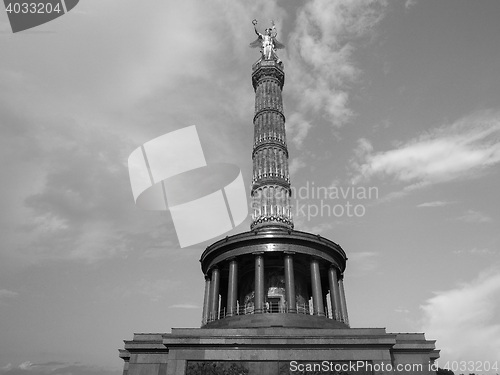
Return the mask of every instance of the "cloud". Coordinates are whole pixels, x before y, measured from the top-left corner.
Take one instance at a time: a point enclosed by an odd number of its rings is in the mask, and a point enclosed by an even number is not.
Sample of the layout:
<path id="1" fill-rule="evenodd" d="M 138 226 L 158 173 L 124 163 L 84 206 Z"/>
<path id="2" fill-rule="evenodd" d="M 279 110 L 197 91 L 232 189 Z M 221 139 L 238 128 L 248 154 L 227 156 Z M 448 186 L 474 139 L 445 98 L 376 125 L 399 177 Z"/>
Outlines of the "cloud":
<path id="1" fill-rule="evenodd" d="M 432 201 L 430 202 L 425 202 L 418 205 L 417 206 L 418 208 L 437 207 L 441 207 L 452 204 L 455 202 L 443 201 Z"/>
<path id="2" fill-rule="evenodd" d="M 0 112 L 2 116 L 2 126 L 0 130 L 0 157 L 10 162 L 2 165 L 3 180 L 0 201 L 3 209 L 0 213 L 0 235 L 2 239 L 3 255 L 27 263 L 36 263 L 42 261 L 64 260 L 94 262 L 104 259 L 126 256 L 129 251 L 147 251 L 149 247 L 164 245 L 167 250 L 171 246 L 169 226 L 164 224 L 169 218 L 136 210 L 133 203 L 126 163 L 129 152 L 138 146 L 122 130 L 105 121 L 98 114 L 89 122 L 87 115 L 65 113 L 72 105 L 64 95 L 59 100 L 62 106 L 60 111 L 40 116 L 36 112 L 52 106 L 50 95 L 43 95 L 40 88 L 34 87 L 20 74 L 0 72 L 0 78 L 5 79 L 8 95 L 0 94 Z M 32 102 L 33 111 L 18 108 L 17 97 L 25 92 L 25 100 Z"/>
<path id="3" fill-rule="evenodd" d="M 131 204 L 127 204 L 130 199 L 128 176 L 124 162 L 128 146 L 120 135 L 73 123 L 63 125 L 55 124 L 43 131 L 34 127 L 32 131 L 32 140 L 42 151 L 35 163 L 39 166 L 41 174 L 37 191 L 28 194 L 24 199 L 24 208 L 28 211 L 24 223 L 18 225 L 17 234 L 25 236 L 17 250 L 39 259 L 67 259 L 91 261 L 112 257 L 129 250 L 127 246 L 134 231 L 127 235 L 127 229 L 133 229 L 134 217 Z"/>
<path id="4" fill-rule="evenodd" d="M 312 126 L 311 123 L 306 120 L 300 113 L 295 112 L 290 116 L 288 117 L 287 122 L 287 131 L 288 139 L 292 139 L 291 140 L 297 148 L 301 147 L 304 140 Z"/>
<path id="5" fill-rule="evenodd" d="M 294 158 L 289 161 L 289 172 L 292 177 L 298 170 L 299 170 L 305 167 L 306 165 L 306 163 L 300 158 Z"/>
<path id="6" fill-rule="evenodd" d="M 491 217 L 490 217 L 485 214 L 478 211 L 472 210 L 468 210 L 465 214 L 456 218 L 456 220 L 462 221 L 468 223 L 483 223 L 490 222 L 492 221 Z"/>
<path id="7" fill-rule="evenodd" d="M 405 6 L 406 10 L 408 10 L 415 6 L 417 4 L 417 0 L 406 0 L 405 2 Z"/>
<path id="8" fill-rule="evenodd" d="M 297 112 L 290 113 L 293 122 L 295 113 L 322 115 L 335 127 L 340 127 L 352 118 L 353 113 L 348 104 L 349 100 L 348 88 L 349 84 L 357 80 L 361 73 L 353 60 L 353 53 L 356 48 L 354 42 L 371 34 L 375 26 L 384 16 L 385 1 L 371 0 L 367 1 L 361 0 L 348 1 L 313 0 L 306 3 L 298 10 L 295 27 L 290 34 L 287 49 L 289 60 L 287 69 L 293 77 L 301 77 L 292 81 L 290 85 L 290 91 L 298 104 Z M 307 121 L 300 121 L 301 126 L 292 126 L 291 132 L 292 138 L 299 145 L 311 127 Z"/>
<path id="9" fill-rule="evenodd" d="M 380 253 L 367 251 L 365 252 L 353 252 L 349 254 L 350 274 L 355 275 L 365 274 L 366 272 L 371 271 L 377 268 L 379 264 L 378 259 Z"/>
<path id="10" fill-rule="evenodd" d="M 154 280 L 142 279 L 132 287 L 121 292 L 126 297 L 131 297 L 142 296 L 147 297 L 150 301 L 154 302 L 158 302 L 163 300 L 167 298 L 173 291 L 177 289 L 181 286 L 180 282 L 176 280 L 162 279 Z"/>
<path id="11" fill-rule="evenodd" d="M 434 297 L 430 298 L 421 308 L 423 312 L 423 319 L 422 328 L 428 338 L 437 339 L 436 345 L 441 351 L 441 359 L 448 361 L 487 361 L 494 362 L 500 352 L 500 273 L 496 270 L 482 273 L 474 280 L 447 291 L 436 292 Z"/>
<path id="12" fill-rule="evenodd" d="M 3 298 L 10 298 L 17 297 L 19 294 L 16 292 L 5 289 L 0 289 L 0 300 Z"/>
<path id="13" fill-rule="evenodd" d="M 409 314 L 410 312 L 411 311 L 405 308 L 399 307 L 394 310 L 397 313 L 405 314 Z"/>
<path id="14" fill-rule="evenodd" d="M 33 363 L 29 362 L 31 361 L 27 361 L 25 362 L 24 362 L 19 365 L 19 369 L 24 370 L 29 370 L 32 366 L 33 368 Z"/>
<path id="15" fill-rule="evenodd" d="M 497 255 L 499 251 L 486 248 L 480 248 L 474 247 L 474 248 L 467 250 L 453 250 L 454 255 L 455 254 L 468 254 L 473 255 L 488 256 Z"/>
<path id="16" fill-rule="evenodd" d="M 195 304 L 189 304 L 185 303 L 187 304 L 176 304 L 169 306 L 169 308 L 182 309 L 198 309 L 201 307 Z"/>
<path id="17" fill-rule="evenodd" d="M 451 125 L 445 125 L 427 132 L 403 144 L 396 149 L 380 152 L 374 152 L 371 143 L 364 139 L 359 141 L 359 145 L 355 152 L 356 156 L 353 166 L 355 171 L 353 182 L 367 181 L 376 177 L 381 178 L 390 178 L 397 183 L 404 184 L 407 191 L 437 183 L 447 182 L 459 178 L 470 178 L 476 176 L 478 172 L 500 163 L 500 113 L 485 112 L 472 115 L 462 119 Z"/>
<path id="18" fill-rule="evenodd" d="M 340 224 L 340 220 L 336 220 L 334 221 L 330 220 L 317 224 L 312 224 L 310 220 L 308 220 L 307 216 L 293 216 L 294 222 L 296 228 L 300 228 L 300 230 L 315 234 L 327 235 L 325 234 Z"/>
<path id="19" fill-rule="evenodd" d="M 26 361 L 17 366 L 10 365 L 0 368 L 0 375 L 121 375 L 123 370 L 116 370 L 89 365 L 85 365 L 76 363 L 75 364 L 52 361 L 53 362 L 39 363 L 33 363 L 29 361 Z"/>

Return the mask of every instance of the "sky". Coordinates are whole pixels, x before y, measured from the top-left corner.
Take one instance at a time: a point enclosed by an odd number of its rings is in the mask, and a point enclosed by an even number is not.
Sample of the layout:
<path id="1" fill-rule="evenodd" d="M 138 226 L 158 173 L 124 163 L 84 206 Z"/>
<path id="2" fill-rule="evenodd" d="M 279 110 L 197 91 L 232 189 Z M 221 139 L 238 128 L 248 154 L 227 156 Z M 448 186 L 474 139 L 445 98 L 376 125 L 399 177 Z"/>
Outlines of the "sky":
<path id="1" fill-rule="evenodd" d="M 118 375 L 123 367 L 117 349 L 136 332 L 169 332 L 172 327 L 200 327 L 204 281 L 199 262 L 200 254 L 213 240 L 181 249 L 169 211 L 145 211 L 134 206 L 126 160 L 132 151 L 153 138 L 195 124 L 207 159 L 240 167 L 248 193 L 251 181 L 254 96 L 250 69 L 260 52 L 247 46 L 256 38 L 251 21 L 257 18 L 260 31 L 276 22 L 286 76 L 283 96 L 292 184 L 296 191 L 295 229 L 319 234 L 341 244 L 348 256 L 345 285 L 351 327 L 385 327 L 388 332 L 423 332 L 441 351 L 440 367 L 453 361 L 500 361 L 500 213 L 497 194 L 500 186 L 500 40 L 500 1 L 432 0 L 386 1 L 382 0 L 176 1 L 82 0 L 71 12 L 49 23 L 13 35 L 5 12 L 0 12 L 0 375 L 29 374 Z M 241 225 L 220 237 L 249 230 L 249 216 Z M 317 186 L 328 190 L 328 196 L 311 196 Z"/>

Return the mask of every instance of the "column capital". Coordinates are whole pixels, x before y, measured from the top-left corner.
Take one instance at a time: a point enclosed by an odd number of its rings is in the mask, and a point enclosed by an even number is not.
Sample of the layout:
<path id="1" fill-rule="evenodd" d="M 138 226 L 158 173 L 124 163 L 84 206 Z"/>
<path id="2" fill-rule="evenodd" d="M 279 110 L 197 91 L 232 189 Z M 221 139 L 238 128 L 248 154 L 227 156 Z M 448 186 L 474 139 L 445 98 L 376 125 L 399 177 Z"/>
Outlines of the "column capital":
<path id="1" fill-rule="evenodd" d="M 296 254 L 296 252 L 292 251 L 285 250 L 282 252 L 286 255 L 292 255 Z"/>
<path id="2" fill-rule="evenodd" d="M 334 274 L 340 274 L 340 270 L 339 270 L 338 266 L 332 263 L 328 268 L 330 270 L 334 272 L 336 273 Z"/>

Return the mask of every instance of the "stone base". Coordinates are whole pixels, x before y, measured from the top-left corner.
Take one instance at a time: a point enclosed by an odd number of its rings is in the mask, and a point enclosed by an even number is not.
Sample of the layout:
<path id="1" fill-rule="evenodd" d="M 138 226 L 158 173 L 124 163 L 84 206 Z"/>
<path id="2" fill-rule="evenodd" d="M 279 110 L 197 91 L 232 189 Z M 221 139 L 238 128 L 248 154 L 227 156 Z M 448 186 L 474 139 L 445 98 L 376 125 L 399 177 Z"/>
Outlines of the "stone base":
<path id="1" fill-rule="evenodd" d="M 341 374 L 377 375 L 393 373 L 426 375 L 437 373 L 430 365 L 439 357 L 439 351 L 435 350 L 434 341 L 426 340 L 423 333 L 386 333 L 385 328 L 295 328 L 277 327 L 255 328 L 228 328 L 220 329 L 206 327 L 197 329 L 174 328 L 171 333 L 135 333 L 132 341 L 125 341 L 125 349 L 120 351 L 120 356 L 125 362 L 123 375 L 240 375 Z"/>
<path id="2" fill-rule="evenodd" d="M 289 328 L 341 328 L 345 329 L 349 328 L 345 323 L 328 318 L 324 316 L 314 316 L 302 314 L 273 314 L 265 313 L 259 314 L 239 315 L 216 320 L 208 323 L 201 329 L 228 328 L 263 328 L 267 327 L 272 328 L 282 327 Z"/>

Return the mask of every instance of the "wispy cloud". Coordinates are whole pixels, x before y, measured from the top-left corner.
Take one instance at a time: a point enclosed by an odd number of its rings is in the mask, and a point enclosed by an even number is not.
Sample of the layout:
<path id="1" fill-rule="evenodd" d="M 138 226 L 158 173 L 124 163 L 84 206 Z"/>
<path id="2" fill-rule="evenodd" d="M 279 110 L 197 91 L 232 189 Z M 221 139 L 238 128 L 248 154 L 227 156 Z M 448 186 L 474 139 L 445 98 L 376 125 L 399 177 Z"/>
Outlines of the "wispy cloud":
<path id="1" fill-rule="evenodd" d="M 195 304 L 189 304 L 185 303 L 187 304 L 176 304 L 169 306 L 169 308 L 180 309 L 198 309 L 201 307 Z"/>
<path id="2" fill-rule="evenodd" d="M 19 294 L 16 292 L 5 289 L 0 289 L 0 300 L 4 298 L 10 298 L 17 297 Z"/>
<path id="3" fill-rule="evenodd" d="M 374 152 L 371 143 L 365 139 L 360 140 L 356 153 L 357 160 L 352 163 L 355 171 L 354 182 L 365 181 L 375 178 L 390 178 L 395 182 L 404 184 L 407 191 L 437 183 L 445 182 L 460 178 L 470 178 L 476 176 L 476 173 L 500 162 L 500 114 L 486 112 L 469 116 L 451 125 L 445 125 L 427 132 L 403 144 L 396 149 L 380 152 Z"/>
<path id="4" fill-rule="evenodd" d="M 125 297 L 128 297 L 141 295 L 147 298 L 153 302 L 158 302 L 162 300 L 167 299 L 169 295 L 174 290 L 180 287 L 180 282 L 176 280 L 162 279 L 164 280 L 156 280 L 142 279 L 131 288 L 128 288 L 122 292 Z"/>
<path id="5" fill-rule="evenodd" d="M 33 131 L 34 142 L 44 150 L 39 159 L 40 167 L 44 172 L 38 191 L 27 196 L 24 202 L 31 215 L 19 229 L 26 237 L 25 245 L 19 250 L 41 259 L 69 259 L 91 261 L 108 258 L 130 250 L 127 246 L 128 238 L 133 232 L 134 216 L 130 209 L 132 205 L 127 204 L 130 198 L 128 176 L 124 163 L 127 147 L 120 135 L 75 124 L 68 124 L 64 126 L 55 126 L 42 132 Z M 131 229 L 131 233 L 127 234 L 126 228 Z"/>
<path id="6" fill-rule="evenodd" d="M 302 114 L 295 112 L 290 116 L 288 117 L 287 122 L 287 133 L 290 135 L 289 138 L 294 143 L 297 148 L 301 147 L 304 140 L 312 126 L 310 122 L 306 120 Z"/>
<path id="7" fill-rule="evenodd" d="M 298 171 L 306 166 L 306 163 L 300 158 L 294 158 L 289 161 L 289 171 L 291 176 L 292 176 Z"/>
<path id="8" fill-rule="evenodd" d="M 294 217 L 294 221 L 297 228 L 301 228 L 299 229 L 311 233 L 316 234 L 325 235 L 335 227 L 339 225 L 339 220 L 326 220 L 328 221 L 313 224 L 308 221 L 306 217 L 298 216 L 299 217 Z"/>
<path id="9" fill-rule="evenodd" d="M 419 208 L 424 208 L 431 207 L 429 208 L 436 207 L 441 207 L 449 205 L 454 203 L 455 202 L 445 201 L 432 201 L 428 202 L 425 202 L 418 205 L 416 206 Z"/>
<path id="10" fill-rule="evenodd" d="M 417 0 L 406 0 L 405 3 L 405 8 L 408 10 L 415 6 L 417 4 Z"/>
<path id="11" fill-rule="evenodd" d="M 17 292 L 5 289 L 0 289 L 0 306 L 7 304 L 9 300 L 11 300 L 16 298 L 20 295 Z"/>
<path id="12" fill-rule="evenodd" d="M 16 366 L 9 364 L 0 369 L 0 375 L 69 375 L 67 374 L 76 375 L 120 375 L 123 371 L 116 369 L 116 370 L 95 366 L 76 363 L 67 363 L 54 361 L 41 363 L 34 363 L 30 361 L 26 361 Z"/>
<path id="13" fill-rule="evenodd" d="M 409 314 L 410 312 L 411 311 L 405 308 L 399 307 L 394 310 L 396 313 L 405 314 Z"/>
<path id="14" fill-rule="evenodd" d="M 487 256 L 498 255 L 498 251 L 487 248 L 480 248 L 474 247 L 474 248 L 466 250 L 453 250 L 454 255 L 455 254 L 461 254 L 476 255 Z"/>
<path id="15" fill-rule="evenodd" d="M 3 254 L 30 263 L 51 260 L 66 260 L 92 262 L 118 256 L 124 256 L 135 249 L 146 251 L 150 245 L 166 244 L 169 232 L 163 219 L 134 209 L 126 163 L 128 152 L 136 146 L 119 131 L 102 125 L 99 121 L 90 125 L 79 119 L 58 117 L 39 119 L 33 114 L 20 111 L 16 113 L 0 104 L 0 109 L 6 109 L 3 113 L 8 119 L 0 131 L 1 154 L 11 160 L 4 172 L 10 177 L 4 181 L 0 201 L 4 209 L 0 214 L 0 231 L 4 244 Z"/>
<path id="16" fill-rule="evenodd" d="M 461 221 L 468 223 L 482 223 L 491 222 L 492 218 L 485 214 L 481 212 L 474 210 L 468 210 L 466 213 L 456 218 L 456 220 Z"/>
<path id="17" fill-rule="evenodd" d="M 334 127 L 341 126 L 351 119 L 353 113 L 349 106 L 349 100 L 348 85 L 357 80 L 361 72 L 353 60 L 353 53 L 356 48 L 354 43 L 357 39 L 365 37 L 373 31 L 374 27 L 384 16 L 385 1 L 372 0 L 366 1 L 359 0 L 349 1 L 314 0 L 308 2 L 299 9 L 296 21 L 296 26 L 290 35 L 287 48 L 289 59 L 288 71 L 295 77 L 301 77 L 290 84 L 290 90 L 299 104 L 298 111 L 306 117 L 308 113 L 323 114 Z M 291 139 L 300 145 L 311 128 L 309 121 L 300 121 L 299 115 L 292 112 L 291 117 L 293 126 L 290 130 Z"/>
<path id="18" fill-rule="evenodd" d="M 447 291 L 438 292 L 421 307 L 424 313 L 423 322 L 423 328 L 428 338 L 437 339 L 438 346 L 442 351 L 441 356 L 451 361 L 495 361 L 500 351 L 500 323 L 498 311 L 500 310 L 500 274 L 497 270 L 483 273 L 474 280 Z"/>
<path id="19" fill-rule="evenodd" d="M 379 253 L 371 251 L 366 251 L 364 252 L 353 252 L 349 254 L 350 274 L 353 275 L 358 275 L 366 273 L 364 272 L 372 271 L 378 267 L 379 263 Z"/>

